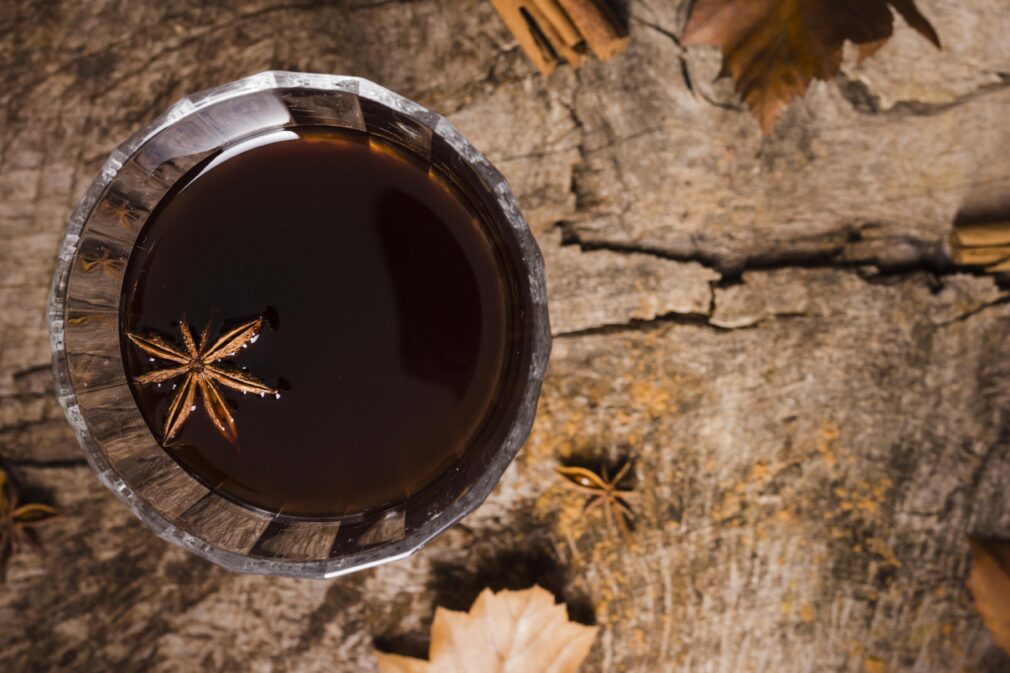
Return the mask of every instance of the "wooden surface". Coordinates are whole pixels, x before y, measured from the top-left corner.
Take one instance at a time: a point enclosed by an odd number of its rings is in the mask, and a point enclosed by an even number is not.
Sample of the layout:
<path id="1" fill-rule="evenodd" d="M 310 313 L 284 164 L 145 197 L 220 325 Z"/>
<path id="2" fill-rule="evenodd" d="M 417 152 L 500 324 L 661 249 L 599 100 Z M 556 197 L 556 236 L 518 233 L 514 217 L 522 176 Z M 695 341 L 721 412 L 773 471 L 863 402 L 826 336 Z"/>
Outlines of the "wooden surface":
<path id="1" fill-rule="evenodd" d="M 272 1 L 215 3 L 96 0 L 6 0 L 0 7 L 0 454 L 21 483 L 49 493 L 67 514 L 40 532 L 46 553 L 19 555 L 0 594 L 0 671 L 181 671 L 347 673 L 372 670 L 372 645 L 422 655 L 435 604 L 465 608 L 482 587 L 544 585 L 569 602 L 573 617 L 602 626 L 586 672 L 1007 672 L 1010 665 L 979 622 L 963 584 L 969 567 L 966 533 L 1010 537 L 1010 295 L 991 276 L 967 274 L 949 266 L 947 238 L 958 211 L 1007 203 L 1010 187 L 1010 8 L 1004 0 L 918 0 L 945 43 L 940 53 L 899 22 L 894 39 L 865 65 L 847 65 L 837 82 L 816 84 L 767 139 L 735 104 L 728 83 L 714 82 L 718 53 L 677 47 L 686 2 L 631 2 L 630 48 L 612 61 L 538 77 L 484 0 Z M 545 253 L 556 344 L 534 435 L 489 501 L 462 524 L 408 560 L 326 583 L 233 575 L 157 540 L 91 476 L 52 396 L 44 304 L 63 223 L 111 148 L 182 94 L 270 68 L 363 75 L 445 113 L 510 178 Z M 641 516 L 630 546 L 608 532 L 552 474 L 559 461 L 616 460 L 635 457 Z"/>

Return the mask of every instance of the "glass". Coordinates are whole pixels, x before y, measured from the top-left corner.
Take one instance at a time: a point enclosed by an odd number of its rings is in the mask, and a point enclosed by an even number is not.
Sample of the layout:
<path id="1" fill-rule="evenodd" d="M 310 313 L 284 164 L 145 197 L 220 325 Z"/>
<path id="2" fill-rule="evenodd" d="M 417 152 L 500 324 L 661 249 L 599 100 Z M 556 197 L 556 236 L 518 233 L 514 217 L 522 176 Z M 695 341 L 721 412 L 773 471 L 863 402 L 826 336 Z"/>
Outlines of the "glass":
<path id="1" fill-rule="evenodd" d="M 445 118 L 384 88 L 361 78 L 286 72 L 266 72 L 184 98 L 116 149 L 71 216 L 60 250 L 48 308 L 57 395 L 95 474 L 157 535 L 234 571 L 326 579 L 410 555 L 479 505 L 486 498 L 529 434 L 551 346 L 542 257 L 505 179 Z M 298 127 L 331 127 L 359 132 L 406 150 L 443 176 L 477 213 L 503 261 L 515 310 L 516 347 L 510 354 L 508 381 L 477 444 L 436 480 L 392 507 L 345 517 L 298 517 L 268 512 L 220 494 L 192 476 L 158 442 L 139 411 L 125 374 L 120 339 L 121 293 L 128 262 L 147 218 L 175 183 L 199 163 L 226 148 L 263 133 Z"/>

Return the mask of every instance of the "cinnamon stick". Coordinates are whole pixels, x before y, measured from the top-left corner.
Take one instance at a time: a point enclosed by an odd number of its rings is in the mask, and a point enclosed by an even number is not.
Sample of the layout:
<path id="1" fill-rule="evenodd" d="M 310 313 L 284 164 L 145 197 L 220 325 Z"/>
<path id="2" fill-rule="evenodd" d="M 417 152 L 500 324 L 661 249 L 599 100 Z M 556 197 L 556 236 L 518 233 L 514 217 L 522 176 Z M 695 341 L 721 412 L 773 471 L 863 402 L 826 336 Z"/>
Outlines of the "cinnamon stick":
<path id="1" fill-rule="evenodd" d="M 491 0 L 492 4 L 523 50 L 544 76 L 549 75 L 563 59 L 576 68 L 580 65 L 588 48 L 602 60 L 608 59 L 626 46 L 628 38 L 613 13 L 603 5 L 590 0 Z"/>
<path id="2" fill-rule="evenodd" d="M 1002 222 L 996 221 L 964 225 L 956 225 L 950 236 L 951 257 L 954 262 L 961 265 L 983 266 L 988 273 L 1004 273 L 1010 271 L 1010 221 Z"/>
<path id="3" fill-rule="evenodd" d="M 953 250 L 953 255 L 954 261 L 960 264 L 971 265 L 986 265 L 995 263 L 1010 258 L 1010 246 L 980 246 L 978 247 L 967 247 Z"/>
<path id="4" fill-rule="evenodd" d="M 629 37 L 620 26 L 619 22 L 610 7 L 596 0 L 557 0 L 571 19 L 589 47 L 600 60 L 607 60 L 628 46 Z"/>
<path id="5" fill-rule="evenodd" d="M 551 74 L 559 62 L 557 55 L 553 52 L 542 33 L 538 35 L 527 18 L 528 13 L 524 15 L 523 10 L 526 4 L 523 0 L 491 0 L 492 4 L 527 56 L 544 76 Z"/>
<path id="6" fill-rule="evenodd" d="M 996 223 L 975 224 L 955 227 L 954 236 L 958 244 L 968 247 L 1000 245 L 1010 245 L 1010 222 L 994 222 Z"/>
<path id="7" fill-rule="evenodd" d="M 559 27 L 549 17 L 541 8 L 541 3 L 545 5 L 550 4 L 544 0 L 523 0 L 522 7 L 530 18 L 545 37 L 554 53 L 570 63 L 573 67 L 577 67 L 581 64 L 582 58 L 566 41 Z"/>
<path id="8" fill-rule="evenodd" d="M 565 11 L 559 4 L 557 0 L 534 0 L 534 2 L 546 18 L 554 27 L 566 45 L 573 48 L 584 40 L 575 25 Z"/>
<path id="9" fill-rule="evenodd" d="M 1003 261 L 988 267 L 984 270 L 991 273 L 1004 273 L 1010 271 L 1010 260 L 1003 260 Z"/>

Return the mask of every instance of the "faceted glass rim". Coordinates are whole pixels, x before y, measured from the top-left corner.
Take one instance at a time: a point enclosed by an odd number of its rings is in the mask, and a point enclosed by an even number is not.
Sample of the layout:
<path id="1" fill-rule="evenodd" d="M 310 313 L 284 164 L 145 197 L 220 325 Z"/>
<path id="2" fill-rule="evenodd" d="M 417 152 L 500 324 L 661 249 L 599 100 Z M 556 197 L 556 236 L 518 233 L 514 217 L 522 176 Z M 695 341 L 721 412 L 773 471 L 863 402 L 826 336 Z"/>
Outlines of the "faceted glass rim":
<path id="1" fill-rule="evenodd" d="M 60 247 L 47 309 L 57 397 L 90 465 L 100 480 L 158 536 L 224 567 L 239 572 L 325 579 L 407 557 L 483 503 L 530 433 L 551 347 L 543 258 L 506 180 L 444 117 L 377 84 L 358 77 L 278 71 L 268 71 L 184 97 L 118 147 L 111 154 L 71 215 Z M 253 545 L 224 543 L 208 518 L 235 516 L 254 527 L 256 540 L 262 543 L 270 521 L 257 522 L 253 510 L 215 502 L 223 499 L 201 486 L 202 492 L 186 482 L 191 498 L 178 513 L 155 506 L 116 462 L 117 451 L 130 452 L 138 444 L 157 444 L 147 427 L 123 430 L 124 402 L 112 399 L 126 380 L 119 355 L 97 355 L 100 373 L 91 388 L 75 386 L 75 367 L 92 375 L 96 368 L 94 352 L 86 363 L 74 362 L 76 347 L 68 348 L 68 340 L 82 344 L 108 334 L 106 322 L 118 325 L 119 291 L 129 252 L 119 241 L 128 235 L 110 230 L 94 234 L 96 208 L 109 202 L 111 187 L 138 164 L 149 166 L 159 200 L 173 181 L 186 171 L 150 150 L 154 138 L 165 138 L 173 127 L 187 127 L 188 138 L 199 137 L 200 112 L 210 116 L 204 155 L 263 131 L 268 125 L 222 140 L 213 116 L 215 108 L 230 111 L 232 122 L 257 103 L 252 95 L 268 92 L 295 91 L 324 98 L 317 112 L 327 116 L 321 123 L 348 127 L 361 122 L 362 101 L 390 115 L 390 137 L 405 133 L 407 142 L 440 139 L 482 183 L 498 218 L 508 223 L 507 235 L 528 275 L 525 302 L 527 370 L 518 372 L 514 411 L 505 436 L 470 487 L 439 514 L 407 532 L 399 519 L 400 536 L 384 537 L 382 520 L 359 539 L 375 534 L 376 544 L 335 557 L 310 560 L 249 555 Z M 112 280 L 85 278 L 74 263 L 83 249 L 102 250 L 103 259 L 110 262 Z M 149 480 L 162 479 L 161 487 L 184 471 L 179 466 L 166 479 L 159 476 L 158 452 L 148 448 L 148 455 L 131 463 Z M 115 307 L 95 304 L 95 296 L 109 296 L 115 291 Z M 123 226 L 136 226 L 135 236 L 147 218 L 143 215 Z M 343 123 L 335 118 L 356 112 L 358 122 Z M 354 110 L 339 108 L 352 96 Z M 116 253 L 122 256 L 117 284 Z M 118 213 L 119 222 L 136 215 Z M 109 432 L 103 425 L 115 426 L 115 439 Z"/>

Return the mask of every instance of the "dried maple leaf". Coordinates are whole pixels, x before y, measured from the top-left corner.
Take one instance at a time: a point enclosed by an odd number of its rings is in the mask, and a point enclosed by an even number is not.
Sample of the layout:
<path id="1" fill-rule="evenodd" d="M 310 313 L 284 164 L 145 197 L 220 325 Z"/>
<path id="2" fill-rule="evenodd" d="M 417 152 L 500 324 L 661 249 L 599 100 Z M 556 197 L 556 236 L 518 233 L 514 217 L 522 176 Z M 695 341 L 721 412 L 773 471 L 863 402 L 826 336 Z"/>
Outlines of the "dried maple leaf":
<path id="1" fill-rule="evenodd" d="M 974 597 L 976 607 L 986 625 L 992 634 L 994 642 L 1010 654 L 1010 544 L 974 538 L 968 538 L 974 557 L 973 569 L 968 580 L 968 586 Z"/>
<path id="2" fill-rule="evenodd" d="M 892 7 L 917 31 L 939 48 L 939 37 L 930 23 L 919 11 L 914 0 L 697 0 L 683 33 L 683 44 L 688 45 L 713 45 L 721 47 L 723 60 L 720 76 L 732 76 L 737 91 L 753 111 L 765 133 L 770 131 L 780 113 L 793 97 L 803 93 L 813 78 L 826 80 L 838 73 L 842 61 L 843 45 L 846 39 L 860 46 L 859 60 L 872 55 L 893 33 Z"/>
<path id="3" fill-rule="evenodd" d="M 432 625 L 429 661 L 377 652 L 379 673 L 575 673 L 591 648 L 597 629 L 568 621 L 564 604 L 555 604 L 553 595 L 537 585 L 525 590 L 493 592 L 487 588 L 479 595 L 467 614 L 437 607 Z"/>

